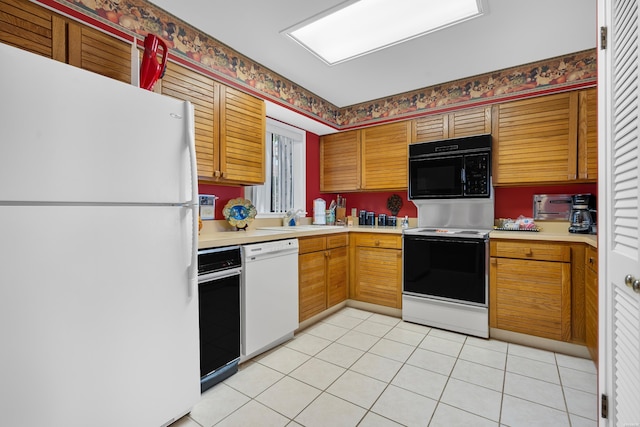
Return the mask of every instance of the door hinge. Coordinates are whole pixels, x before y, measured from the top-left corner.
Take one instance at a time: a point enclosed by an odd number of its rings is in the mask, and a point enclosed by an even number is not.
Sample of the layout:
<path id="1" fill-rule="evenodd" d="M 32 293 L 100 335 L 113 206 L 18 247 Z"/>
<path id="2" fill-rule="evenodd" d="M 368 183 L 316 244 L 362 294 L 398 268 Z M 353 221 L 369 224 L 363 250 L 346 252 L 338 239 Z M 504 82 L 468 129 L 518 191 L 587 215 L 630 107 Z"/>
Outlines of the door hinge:
<path id="1" fill-rule="evenodd" d="M 600 49 L 602 50 L 606 49 L 607 45 L 607 27 L 604 26 L 600 28 Z"/>
<path id="2" fill-rule="evenodd" d="M 607 417 L 608 419 L 608 400 L 607 395 L 603 394 L 601 396 L 601 417 L 606 419 Z"/>

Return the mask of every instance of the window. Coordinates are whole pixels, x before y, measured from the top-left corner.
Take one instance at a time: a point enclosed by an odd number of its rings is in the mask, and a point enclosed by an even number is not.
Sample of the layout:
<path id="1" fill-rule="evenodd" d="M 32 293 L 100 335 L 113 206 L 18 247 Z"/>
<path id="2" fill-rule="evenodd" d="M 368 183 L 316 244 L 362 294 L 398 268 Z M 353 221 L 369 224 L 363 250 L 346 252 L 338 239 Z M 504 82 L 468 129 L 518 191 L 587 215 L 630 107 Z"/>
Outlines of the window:
<path id="1" fill-rule="evenodd" d="M 305 209 L 305 198 L 306 178 L 305 161 L 306 133 L 302 130 L 267 118 L 266 131 L 266 180 L 264 185 L 245 187 L 245 197 L 252 201 L 258 212 L 258 217 L 281 217 L 290 209 Z"/>

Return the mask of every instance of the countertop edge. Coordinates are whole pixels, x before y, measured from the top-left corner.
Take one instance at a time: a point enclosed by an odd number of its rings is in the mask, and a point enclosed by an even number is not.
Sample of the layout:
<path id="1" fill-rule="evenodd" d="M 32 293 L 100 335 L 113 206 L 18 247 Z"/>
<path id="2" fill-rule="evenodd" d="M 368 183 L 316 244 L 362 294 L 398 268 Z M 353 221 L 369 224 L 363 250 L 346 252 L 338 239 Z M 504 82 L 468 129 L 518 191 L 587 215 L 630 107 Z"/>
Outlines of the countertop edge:
<path id="1" fill-rule="evenodd" d="M 295 230 L 293 226 L 291 230 L 262 230 L 258 229 L 250 230 L 212 232 L 199 237 L 198 248 L 203 249 L 228 246 L 256 243 L 277 240 L 344 233 L 373 233 L 402 235 L 403 228 L 399 227 L 391 228 L 387 227 L 381 228 L 368 226 L 364 227 L 355 226 L 336 229 L 317 229 Z M 490 233 L 490 238 L 499 239 L 545 241 L 552 241 L 574 243 L 585 243 L 597 249 L 597 236 L 585 234 L 538 232 L 499 231 L 495 230 Z"/>
<path id="2" fill-rule="evenodd" d="M 597 249 L 597 236 L 588 234 L 564 233 L 536 232 L 503 231 L 495 230 L 490 232 L 490 239 L 517 240 L 547 241 L 551 241 L 573 243 L 585 243 Z"/>

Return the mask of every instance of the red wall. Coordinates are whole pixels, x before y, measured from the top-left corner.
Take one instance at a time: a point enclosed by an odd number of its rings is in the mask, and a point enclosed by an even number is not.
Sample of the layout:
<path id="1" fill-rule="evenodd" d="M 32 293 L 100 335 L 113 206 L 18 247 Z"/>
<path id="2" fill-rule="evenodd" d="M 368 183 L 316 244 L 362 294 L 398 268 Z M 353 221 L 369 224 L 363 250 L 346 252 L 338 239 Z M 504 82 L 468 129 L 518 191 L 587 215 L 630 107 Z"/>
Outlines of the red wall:
<path id="1" fill-rule="evenodd" d="M 225 186 L 204 184 L 200 183 L 199 186 L 199 194 L 203 194 L 214 195 L 218 197 L 215 208 L 215 219 L 224 219 L 222 212 L 223 208 L 228 202 L 230 200 L 235 198 L 244 197 L 243 187 Z"/>
<path id="2" fill-rule="evenodd" d="M 597 196 L 597 184 L 576 184 L 572 185 L 544 186 L 504 188 L 495 188 L 495 218 L 516 218 L 521 215 L 530 218 L 533 214 L 533 194 L 569 194 L 590 193 Z"/>
<path id="3" fill-rule="evenodd" d="M 576 185 L 542 186 L 504 188 L 495 188 L 495 218 L 516 218 L 521 215 L 532 217 L 533 194 L 565 194 L 588 193 L 597 195 L 597 184 L 574 184 Z M 319 136 L 307 131 L 306 162 L 306 209 L 308 218 L 313 216 L 313 199 L 320 198 L 325 200 L 328 206 L 331 201 L 336 199 L 336 193 L 320 193 L 320 161 Z M 354 207 L 360 210 L 373 211 L 377 213 L 389 213 L 386 205 L 388 197 L 394 194 L 400 195 L 403 205 L 397 216 L 402 217 L 406 215 L 413 218 L 417 216 L 417 210 L 414 204 L 407 200 L 407 191 L 398 191 L 396 192 L 377 192 L 341 193 L 347 199 L 347 213 L 349 214 Z M 244 196 L 243 187 L 200 184 L 199 189 L 200 194 L 212 194 L 217 196 L 216 205 L 216 219 L 223 219 L 222 210 L 229 200 Z"/>

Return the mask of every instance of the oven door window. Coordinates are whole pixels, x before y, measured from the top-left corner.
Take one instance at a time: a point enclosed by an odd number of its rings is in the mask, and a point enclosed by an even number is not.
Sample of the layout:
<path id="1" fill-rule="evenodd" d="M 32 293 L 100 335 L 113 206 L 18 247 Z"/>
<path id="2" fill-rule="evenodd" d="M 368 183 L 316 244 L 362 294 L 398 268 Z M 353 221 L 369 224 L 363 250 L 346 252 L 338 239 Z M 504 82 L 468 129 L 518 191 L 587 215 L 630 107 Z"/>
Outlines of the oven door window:
<path id="1" fill-rule="evenodd" d="M 409 174 L 410 178 L 409 189 L 411 198 L 448 197 L 457 197 L 463 195 L 463 182 L 462 178 L 463 168 L 463 156 L 452 156 L 450 157 L 439 157 L 416 159 L 411 159 L 409 163 Z"/>
<path id="2" fill-rule="evenodd" d="M 482 240 L 451 238 L 429 238 L 405 236 L 403 251 L 403 271 L 404 275 L 403 292 L 411 294 L 485 306 L 487 306 L 487 272 L 486 242 Z"/>

